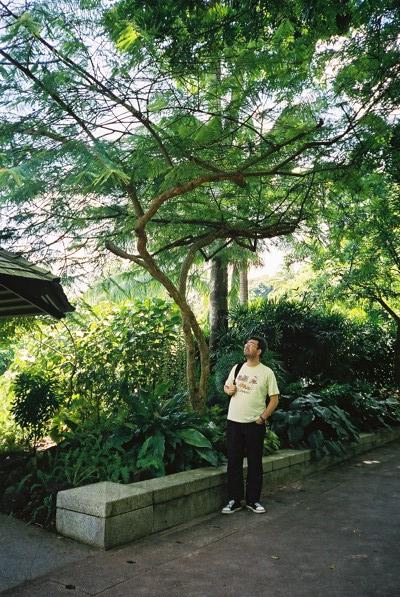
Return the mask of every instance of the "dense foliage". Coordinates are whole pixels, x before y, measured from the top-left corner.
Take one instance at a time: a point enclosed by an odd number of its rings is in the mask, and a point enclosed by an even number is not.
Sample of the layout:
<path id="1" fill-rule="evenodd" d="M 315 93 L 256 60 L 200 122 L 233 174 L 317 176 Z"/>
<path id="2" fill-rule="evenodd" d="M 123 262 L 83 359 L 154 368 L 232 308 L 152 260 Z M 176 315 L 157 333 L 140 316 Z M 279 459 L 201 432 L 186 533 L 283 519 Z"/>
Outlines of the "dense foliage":
<path id="1" fill-rule="evenodd" d="M 28 334 L 22 334 L 11 368 L 37 375 L 46 370 L 62 405 L 70 414 L 75 412 L 78 418 L 99 416 L 103 412 L 112 412 L 128 396 L 133 395 L 143 388 L 150 388 L 166 380 L 178 391 L 184 386 L 184 354 L 182 337 L 180 331 L 180 318 L 178 310 L 169 303 L 160 299 L 146 299 L 142 301 L 125 301 L 118 304 L 102 303 L 91 308 L 81 308 L 68 321 L 67 325 L 58 326 L 56 331 L 52 323 L 40 325 Z"/>
<path id="2" fill-rule="evenodd" d="M 0 499 L 4 510 L 44 523 L 50 522 L 54 517 L 55 493 L 61 489 L 104 480 L 124 483 L 208 464 L 217 465 L 225 460 L 220 448 L 224 445 L 222 430 L 209 420 L 192 411 L 186 392 L 176 392 L 184 386 L 184 353 L 179 325 L 180 317 L 175 307 L 159 299 L 139 301 L 126 301 L 119 304 L 101 304 L 71 316 L 67 325 L 55 326 L 44 322 L 22 334 L 14 347 L 15 357 L 1 383 L 4 412 L 0 412 L 0 429 L 5 442 L 3 448 L 13 447 L 13 440 L 20 440 L 18 425 L 34 448 L 39 438 L 49 434 L 56 444 L 44 453 L 40 450 L 33 457 L 11 456 L 19 465 L 9 470 L 6 452 L 0 462 L 0 476 L 5 492 Z"/>
<path id="3" fill-rule="evenodd" d="M 215 466 L 225 461 L 224 455 L 217 449 L 224 444 L 222 430 L 209 420 L 188 409 L 188 400 L 185 394 L 170 395 L 166 386 L 159 385 L 152 391 L 142 392 L 125 400 L 113 418 L 102 416 L 100 420 L 87 420 L 65 427 L 62 435 L 58 435 L 58 445 L 24 462 L 22 468 L 6 472 L 0 470 L 4 477 L 4 490 L 1 503 L 4 510 L 47 524 L 53 520 L 55 511 L 55 495 L 58 490 L 104 480 L 126 483 L 211 464 Z"/>
<path id="4" fill-rule="evenodd" d="M 317 457 L 323 455 L 331 453 L 341 454 L 346 444 L 357 439 L 358 435 L 357 429 L 347 414 L 335 404 L 327 405 L 319 395 L 311 392 L 305 395 L 295 396 L 282 396 L 281 401 L 281 408 L 274 413 L 271 420 L 272 427 L 281 439 L 284 446 L 297 447 L 311 447 Z"/>
<path id="5" fill-rule="evenodd" d="M 295 257 L 302 259 L 309 259 L 317 273 L 314 285 L 318 284 L 321 290 L 331 301 L 340 296 L 349 301 L 362 301 L 366 304 L 373 304 L 375 308 L 381 310 L 381 318 L 390 321 L 396 340 L 394 346 L 392 369 L 397 383 L 400 384 L 400 254 L 399 249 L 400 227 L 400 174 L 393 172 L 394 182 L 389 177 L 375 174 L 364 175 L 356 184 L 356 188 L 351 191 L 337 184 L 318 220 L 308 236 L 295 244 Z"/>
<path id="6" fill-rule="evenodd" d="M 10 452 L 19 448 L 23 445 L 23 433 L 21 428 L 16 423 L 11 414 L 11 410 L 13 397 L 11 390 L 11 379 L 3 374 L 0 378 L 0 454 Z"/>
<path id="7" fill-rule="evenodd" d="M 323 385 L 330 381 L 339 382 L 348 382 L 358 378 L 363 378 L 372 382 L 393 383 L 393 366 L 392 359 L 393 341 L 391 336 L 379 327 L 368 322 L 362 323 L 352 321 L 340 314 L 327 313 L 300 303 L 284 301 L 269 301 L 260 299 L 253 302 L 248 308 L 236 307 L 231 314 L 231 329 L 221 341 L 221 360 L 225 354 L 240 349 L 244 339 L 255 334 L 264 336 L 267 340 L 269 349 L 274 353 L 279 372 L 283 368 L 286 380 L 290 382 L 302 379 Z M 221 367 L 217 364 L 217 374 Z"/>
<path id="8" fill-rule="evenodd" d="M 280 439 L 282 446 L 298 448 L 307 447 L 312 449 L 317 458 L 329 454 L 341 455 L 350 442 L 357 440 L 360 431 L 372 431 L 378 428 L 387 427 L 400 424 L 400 402 L 393 388 L 388 393 L 388 397 L 384 396 L 373 387 L 367 384 L 332 384 L 318 391 L 292 386 L 289 391 L 281 397 L 280 408 L 273 415 L 271 419 L 271 426 Z"/>

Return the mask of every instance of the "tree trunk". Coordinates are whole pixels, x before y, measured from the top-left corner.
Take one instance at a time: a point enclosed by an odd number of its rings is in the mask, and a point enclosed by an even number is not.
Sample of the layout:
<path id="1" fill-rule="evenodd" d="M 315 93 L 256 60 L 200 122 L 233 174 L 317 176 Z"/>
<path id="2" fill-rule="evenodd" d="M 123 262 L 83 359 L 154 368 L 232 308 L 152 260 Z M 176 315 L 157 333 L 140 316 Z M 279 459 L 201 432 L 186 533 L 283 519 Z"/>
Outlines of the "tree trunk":
<path id="1" fill-rule="evenodd" d="M 209 349 L 212 354 L 216 351 L 220 335 L 226 332 L 228 327 L 228 267 L 222 261 L 219 256 L 213 258 L 211 267 L 210 286 L 210 334 Z"/>
<path id="2" fill-rule="evenodd" d="M 207 384 L 210 370 L 209 351 L 205 337 L 194 315 L 189 308 L 183 308 L 179 305 L 181 311 L 186 347 L 187 362 L 186 373 L 191 404 L 194 410 L 199 412 L 203 412 L 206 404 L 207 390 Z M 195 347 L 196 343 L 198 348 L 200 360 L 200 374 L 199 383 L 196 382 L 195 365 Z"/>
<path id="3" fill-rule="evenodd" d="M 396 339 L 394 345 L 394 380 L 396 384 L 400 386 L 400 320 L 397 320 L 397 324 Z"/>
<path id="4" fill-rule="evenodd" d="M 186 376 L 188 387 L 190 397 L 192 402 L 192 397 L 196 396 L 198 392 L 198 388 L 196 383 L 195 368 L 195 344 L 191 327 L 187 317 L 181 310 L 182 323 L 186 349 Z"/>
<path id="5" fill-rule="evenodd" d="M 204 411 L 206 404 L 208 382 L 210 370 L 210 355 L 208 346 L 204 335 L 199 326 L 198 330 L 201 334 L 195 334 L 200 356 L 200 374 L 198 390 L 193 398 L 192 403 L 193 409 L 200 412 Z"/>
<path id="6" fill-rule="evenodd" d="M 239 281 L 240 279 L 239 292 L 239 298 L 240 304 L 247 307 L 249 299 L 248 280 L 248 269 L 247 265 L 242 265 L 240 272 L 240 276 Z"/>

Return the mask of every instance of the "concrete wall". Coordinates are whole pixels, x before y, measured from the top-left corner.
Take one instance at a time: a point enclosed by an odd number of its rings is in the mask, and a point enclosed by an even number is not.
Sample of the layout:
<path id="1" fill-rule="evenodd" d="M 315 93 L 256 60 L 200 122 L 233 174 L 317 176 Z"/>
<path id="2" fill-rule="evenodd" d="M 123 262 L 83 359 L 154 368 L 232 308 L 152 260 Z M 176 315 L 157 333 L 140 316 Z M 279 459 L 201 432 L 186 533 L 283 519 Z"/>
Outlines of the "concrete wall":
<path id="1" fill-rule="evenodd" d="M 56 520 L 57 530 L 60 534 L 100 548 L 107 549 L 124 544 L 149 534 L 164 530 L 210 513 L 218 511 L 227 500 L 226 483 L 226 466 L 216 468 L 208 467 L 175 474 L 164 477 L 126 485 L 109 482 L 102 482 L 59 492 L 57 496 L 57 511 Z M 400 438 L 400 427 L 375 433 L 361 434 L 360 441 L 351 445 L 342 457 L 327 457 L 319 461 L 311 460 L 311 450 L 282 450 L 272 455 L 263 458 L 263 489 L 268 488 L 309 475 L 375 447 Z"/>

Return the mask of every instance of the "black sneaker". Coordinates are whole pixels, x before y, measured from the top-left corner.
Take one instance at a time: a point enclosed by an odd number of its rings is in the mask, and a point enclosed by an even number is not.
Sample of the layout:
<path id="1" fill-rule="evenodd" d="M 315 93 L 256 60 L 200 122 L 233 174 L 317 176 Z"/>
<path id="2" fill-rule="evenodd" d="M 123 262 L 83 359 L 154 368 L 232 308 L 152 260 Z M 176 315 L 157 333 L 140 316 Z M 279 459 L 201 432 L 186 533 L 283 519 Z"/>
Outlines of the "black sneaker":
<path id="1" fill-rule="evenodd" d="M 258 502 L 254 502 L 256 503 L 247 503 L 245 507 L 251 510 L 256 513 L 265 513 L 266 511 L 266 510 L 262 504 Z"/>
<path id="2" fill-rule="evenodd" d="M 242 507 L 240 503 L 234 500 L 230 500 L 228 503 L 221 511 L 222 514 L 231 514 L 242 509 Z"/>

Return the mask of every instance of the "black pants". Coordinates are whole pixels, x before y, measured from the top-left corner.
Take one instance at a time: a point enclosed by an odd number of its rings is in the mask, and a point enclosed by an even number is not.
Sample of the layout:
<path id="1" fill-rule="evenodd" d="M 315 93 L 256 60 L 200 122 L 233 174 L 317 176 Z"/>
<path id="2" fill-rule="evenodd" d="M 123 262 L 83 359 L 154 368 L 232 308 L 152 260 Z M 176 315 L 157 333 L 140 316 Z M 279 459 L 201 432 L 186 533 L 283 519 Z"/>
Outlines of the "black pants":
<path id="1" fill-rule="evenodd" d="M 265 435 L 265 425 L 259 425 L 256 423 L 240 423 L 228 420 L 227 423 L 228 471 L 228 490 L 229 498 L 240 502 L 243 498 L 243 457 L 247 456 L 248 469 L 245 498 L 247 503 L 258 502 L 261 494 L 263 474 L 262 463 L 263 447 L 263 443 Z"/>

